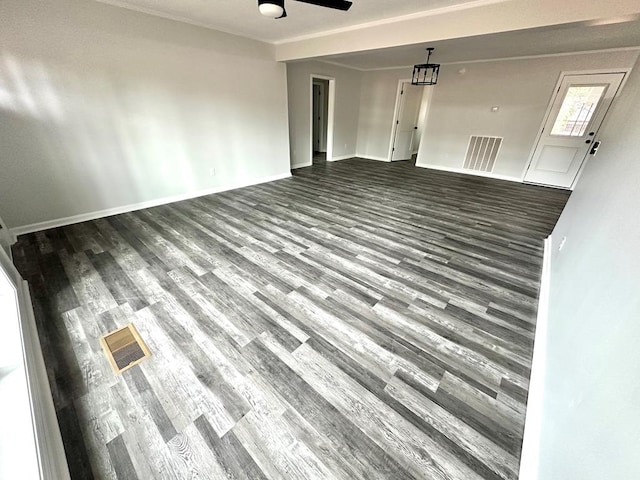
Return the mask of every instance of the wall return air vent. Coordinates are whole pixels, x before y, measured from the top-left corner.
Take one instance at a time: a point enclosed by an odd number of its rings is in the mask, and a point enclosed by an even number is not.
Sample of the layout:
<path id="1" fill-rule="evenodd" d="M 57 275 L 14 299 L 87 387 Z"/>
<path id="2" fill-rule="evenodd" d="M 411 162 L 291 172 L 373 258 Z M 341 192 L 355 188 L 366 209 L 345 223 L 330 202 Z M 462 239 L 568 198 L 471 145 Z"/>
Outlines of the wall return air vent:
<path id="1" fill-rule="evenodd" d="M 470 170 L 486 172 L 492 172 L 503 141 L 503 137 L 479 136 L 471 136 L 469 142 L 463 168 Z"/>

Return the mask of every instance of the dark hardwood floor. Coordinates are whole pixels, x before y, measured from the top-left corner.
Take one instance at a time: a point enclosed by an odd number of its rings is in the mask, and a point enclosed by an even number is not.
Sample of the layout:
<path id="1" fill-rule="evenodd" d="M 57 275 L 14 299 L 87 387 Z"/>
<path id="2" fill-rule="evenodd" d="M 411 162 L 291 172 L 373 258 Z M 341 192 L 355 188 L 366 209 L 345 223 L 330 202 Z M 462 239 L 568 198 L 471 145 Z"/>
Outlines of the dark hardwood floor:
<path id="1" fill-rule="evenodd" d="M 226 479 L 516 479 L 520 455 L 544 239 L 551 231 L 569 195 L 563 191 L 415 168 L 408 162 L 384 163 L 354 159 L 296 170 L 294 178 L 23 236 L 14 247 L 15 264 L 31 285 L 38 328 L 73 479 Z M 101 336 L 130 322 L 134 323 L 153 354 L 149 359 L 116 377 L 98 343 Z"/>
<path id="2" fill-rule="evenodd" d="M 319 152 L 313 151 L 312 163 L 314 166 L 318 165 L 322 165 L 326 164 L 326 152 Z"/>

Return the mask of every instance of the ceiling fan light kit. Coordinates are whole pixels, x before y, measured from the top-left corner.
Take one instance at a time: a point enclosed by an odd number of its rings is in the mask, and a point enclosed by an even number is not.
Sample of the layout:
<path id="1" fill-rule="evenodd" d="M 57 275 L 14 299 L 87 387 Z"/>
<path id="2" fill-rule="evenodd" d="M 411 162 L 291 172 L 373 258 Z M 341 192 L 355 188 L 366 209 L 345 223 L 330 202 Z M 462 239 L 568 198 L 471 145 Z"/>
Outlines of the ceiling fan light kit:
<path id="1" fill-rule="evenodd" d="M 276 19 L 287 17 L 287 13 L 284 4 L 284 0 L 258 0 L 258 5 L 260 13 L 265 16 Z M 352 1 L 340 0 L 295 0 L 297 1 L 318 6 L 346 11 L 350 9 L 352 5 Z"/>
<path id="2" fill-rule="evenodd" d="M 421 64 L 417 64 L 414 66 L 412 78 L 412 85 L 424 86 L 437 84 L 439 72 L 440 64 L 434 64 L 430 63 L 430 58 L 431 54 L 434 50 L 434 48 L 430 47 L 426 50 L 428 51 L 427 63 Z"/>
<path id="3" fill-rule="evenodd" d="M 264 16 L 276 19 L 283 17 L 285 13 L 284 4 L 284 0 L 258 0 L 258 5 L 260 13 Z"/>

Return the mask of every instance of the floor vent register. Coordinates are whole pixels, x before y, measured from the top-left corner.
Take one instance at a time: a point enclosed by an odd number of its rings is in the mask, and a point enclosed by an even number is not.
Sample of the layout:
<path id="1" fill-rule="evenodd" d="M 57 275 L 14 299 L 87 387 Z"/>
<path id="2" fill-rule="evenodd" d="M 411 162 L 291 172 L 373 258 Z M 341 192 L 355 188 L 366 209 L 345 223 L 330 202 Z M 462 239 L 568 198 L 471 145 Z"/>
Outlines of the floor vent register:
<path id="1" fill-rule="evenodd" d="M 100 339 L 102 347 L 115 373 L 119 374 L 138 364 L 151 355 L 150 351 L 140 336 L 137 330 L 133 324 L 129 324 L 104 336 Z"/>

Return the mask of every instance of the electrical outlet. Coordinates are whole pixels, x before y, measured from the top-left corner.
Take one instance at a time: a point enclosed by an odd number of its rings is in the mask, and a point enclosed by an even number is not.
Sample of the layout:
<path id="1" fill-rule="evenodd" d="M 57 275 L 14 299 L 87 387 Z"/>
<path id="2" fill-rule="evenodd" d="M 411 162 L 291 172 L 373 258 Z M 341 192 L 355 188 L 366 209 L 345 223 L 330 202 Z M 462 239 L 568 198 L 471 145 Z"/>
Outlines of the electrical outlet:
<path id="1" fill-rule="evenodd" d="M 567 239 L 566 235 L 561 241 L 558 250 L 561 251 L 563 249 L 567 240 Z"/>
<path id="2" fill-rule="evenodd" d="M 210 172 L 209 172 L 211 177 L 215 176 L 216 174 L 215 168 L 210 168 Z"/>

